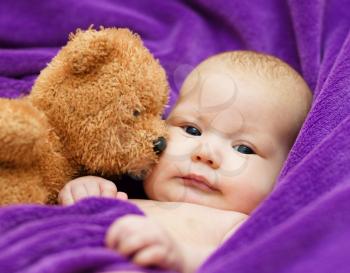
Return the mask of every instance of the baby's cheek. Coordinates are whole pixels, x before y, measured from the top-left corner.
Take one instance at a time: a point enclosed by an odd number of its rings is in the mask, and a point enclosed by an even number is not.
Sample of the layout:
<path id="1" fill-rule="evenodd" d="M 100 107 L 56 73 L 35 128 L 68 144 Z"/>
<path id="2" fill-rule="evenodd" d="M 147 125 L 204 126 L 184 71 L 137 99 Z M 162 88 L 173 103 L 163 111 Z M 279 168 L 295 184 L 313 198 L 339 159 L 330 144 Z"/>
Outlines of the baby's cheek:
<path id="1" fill-rule="evenodd" d="M 199 148 L 200 142 L 199 144 L 198 139 L 195 137 L 188 134 L 181 128 L 179 127 L 173 127 L 170 131 L 170 136 L 168 140 L 168 143 L 167 148 L 165 152 L 166 156 L 173 160 L 183 160 L 184 158 L 188 158 L 191 156 L 192 152 Z"/>
<path id="2" fill-rule="evenodd" d="M 265 196 L 265 192 L 259 183 L 259 178 L 254 176 L 254 169 L 252 170 L 247 167 L 244 171 L 239 172 L 239 171 L 235 174 L 231 173 L 231 175 L 221 176 L 222 186 L 220 189 L 223 195 L 228 210 L 229 209 L 248 214 L 258 205 Z"/>
<path id="3" fill-rule="evenodd" d="M 163 154 L 159 162 L 149 175 L 147 177 L 144 181 L 144 189 L 147 195 L 150 199 L 159 200 L 160 200 L 162 193 L 164 187 L 166 187 L 166 183 L 168 179 L 168 176 L 171 175 L 169 167 L 172 165 L 170 164 L 169 164 L 167 159 L 166 159 Z"/>
<path id="4" fill-rule="evenodd" d="M 248 172 L 251 167 L 252 163 L 250 161 L 248 156 L 244 154 L 239 154 L 238 152 L 234 151 L 230 151 L 230 156 L 225 157 L 220 167 L 219 172 L 222 177 L 226 180 L 234 180 L 238 177 Z"/>
<path id="5" fill-rule="evenodd" d="M 182 142 L 180 138 L 175 138 L 177 139 L 170 140 L 164 153 L 163 158 L 169 162 L 174 162 L 182 160 L 186 157 L 188 157 L 189 152 L 188 149 L 188 144 L 185 138 Z"/>
<path id="6" fill-rule="evenodd" d="M 266 187 L 266 184 L 262 181 L 257 179 L 254 181 L 248 181 L 251 183 L 247 183 L 247 186 L 242 190 L 245 196 L 246 196 L 245 200 L 246 211 L 242 212 L 249 213 L 262 203 L 269 193 L 269 191 Z"/>

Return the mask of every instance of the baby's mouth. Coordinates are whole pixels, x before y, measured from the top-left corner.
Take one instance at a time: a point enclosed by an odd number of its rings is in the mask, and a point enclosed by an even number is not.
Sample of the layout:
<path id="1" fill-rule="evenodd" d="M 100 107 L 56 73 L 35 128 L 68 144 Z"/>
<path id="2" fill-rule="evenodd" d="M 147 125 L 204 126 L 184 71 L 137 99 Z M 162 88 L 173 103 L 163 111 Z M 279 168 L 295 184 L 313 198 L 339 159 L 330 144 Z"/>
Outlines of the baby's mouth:
<path id="1" fill-rule="evenodd" d="M 189 174 L 189 175 L 177 177 L 180 178 L 181 178 L 186 186 L 194 187 L 203 191 L 208 192 L 218 191 L 216 188 L 211 185 L 205 177 L 199 175 L 193 174 Z"/>

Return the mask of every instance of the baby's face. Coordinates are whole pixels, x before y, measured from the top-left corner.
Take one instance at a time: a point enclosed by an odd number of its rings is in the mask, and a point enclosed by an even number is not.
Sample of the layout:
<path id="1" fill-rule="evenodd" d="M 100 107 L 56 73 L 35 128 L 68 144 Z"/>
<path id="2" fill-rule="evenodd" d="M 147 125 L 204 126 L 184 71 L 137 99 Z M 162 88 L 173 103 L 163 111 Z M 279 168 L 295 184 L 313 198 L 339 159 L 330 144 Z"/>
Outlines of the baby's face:
<path id="1" fill-rule="evenodd" d="M 165 201 L 188 202 L 221 209 L 237 211 L 248 214 L 263 200 L 272 189 L 277 176 L 299 129 L 304 117 L 301 110 L 300 102 L 293 98 L 295 94 L 295 88 L 302 88 L 290 80 L 274 80 L 268 79 L 251 71 L 234 71 L 225 65 L 201 65 L 193 71 L 186 80 L 181 91 L 181 97 L 167 120 L 170 134 L 168 145 L 158 164 L 144 182 L 145 190 L 150 199 Z M 292 96 L 287 93 L 294 92 Z"/>

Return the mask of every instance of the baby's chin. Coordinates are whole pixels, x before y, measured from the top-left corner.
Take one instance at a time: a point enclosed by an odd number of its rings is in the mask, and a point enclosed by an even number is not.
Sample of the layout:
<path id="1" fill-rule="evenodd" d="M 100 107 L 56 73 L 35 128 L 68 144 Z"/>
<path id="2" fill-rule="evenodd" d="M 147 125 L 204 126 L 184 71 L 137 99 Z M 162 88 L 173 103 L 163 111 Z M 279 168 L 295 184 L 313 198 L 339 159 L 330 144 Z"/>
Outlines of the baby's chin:
<path id="1" fill-rule="evenodd" d="M 182 187 L 175 187 L 177 188 L 167 192 L 165 192 L 157 197 L 159 201 L 168 202 L 188 203 L 206 206 L 210 206 L 206 203 L 208 203 L 208 197 L 206 193 L 202 192 L 199 190 L 194 188 L 186 187 L 180 186 Z"/>
<path id="2" fill-rule="evenodd" d="M 159 179 L 157 183 L 151 179 L 155 177 L 150 177 L 144 181 L 144 189 L 149 199 L 164 202 L 190 203 L 200 205 L 206 206 L 210 206 L 210 202 L 209 198 L 208 193 L 202 191 L 198 189 L 186 186 L 178 179 Z M 160 180 L 163 183 L 160 186 Z M 166 188 L 161 186 L 166 185 Z M 156 186 L 159 185 L 159 187 Z"/>

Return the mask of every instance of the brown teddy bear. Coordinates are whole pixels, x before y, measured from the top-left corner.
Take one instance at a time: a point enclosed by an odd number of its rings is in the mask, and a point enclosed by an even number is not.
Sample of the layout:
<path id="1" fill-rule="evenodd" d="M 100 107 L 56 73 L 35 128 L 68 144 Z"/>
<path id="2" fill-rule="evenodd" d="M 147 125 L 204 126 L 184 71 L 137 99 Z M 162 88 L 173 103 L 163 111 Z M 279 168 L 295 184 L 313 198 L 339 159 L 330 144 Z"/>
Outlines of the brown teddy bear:
<path id="1" fill-rule="evenodd" d="M 114 175 L 130 173 L 137 177 L 143 175 L 157 162 L 159 155 L 166 145 L 166 127 L 161 115 L 168 99 L 168 84 L 165 72 L 159 63 L 143 45 L 140 38 L 126 29 L 100 29 L 99 31 L 91 29 L 84 31 L 78 30 L 75 34 L 70 36 L 70 40 L 40 74 L 28 96 L 17 100 L 0 99 L 0 204 L 25 203 L 55 204 L 59 190 L 71 179 L 85 174 Z"/>

